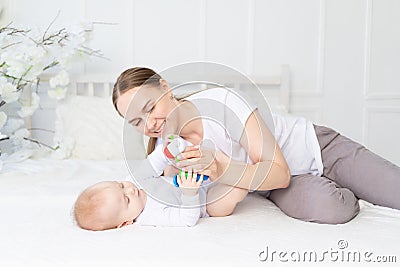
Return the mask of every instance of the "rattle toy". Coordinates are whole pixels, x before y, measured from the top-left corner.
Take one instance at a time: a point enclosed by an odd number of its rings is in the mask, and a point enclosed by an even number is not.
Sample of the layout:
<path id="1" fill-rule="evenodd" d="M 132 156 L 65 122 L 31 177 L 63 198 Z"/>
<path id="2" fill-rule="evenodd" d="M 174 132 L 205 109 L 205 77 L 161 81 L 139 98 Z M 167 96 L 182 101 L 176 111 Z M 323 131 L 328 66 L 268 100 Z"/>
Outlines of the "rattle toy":
<path id="1" fill-rule="evenodd" d="M 179 137 L 175 138 L 172 134 L 167 138 L 172 141 L 164 148 L 164 153 L 167 158 L 171 160 L 176 160 L 174 161 L 179 162 L 177 156 L 185 150 L 186 146 L 184 139 L 183 139 Z M 180 187 L 177 181 L 178 174 L 173 177 L 173 182 L 176 187 Z M 208 180 L 210 176 L 204 175 L 202 180 Z M 201 175 L 197 173 L 196 182 L 200 179 Z M 182 170 L 179 171 L 179 176 L 182 176 Z M 187 179 L 188 173 L 189 172 L 185 172 L 185 176 Z"/>

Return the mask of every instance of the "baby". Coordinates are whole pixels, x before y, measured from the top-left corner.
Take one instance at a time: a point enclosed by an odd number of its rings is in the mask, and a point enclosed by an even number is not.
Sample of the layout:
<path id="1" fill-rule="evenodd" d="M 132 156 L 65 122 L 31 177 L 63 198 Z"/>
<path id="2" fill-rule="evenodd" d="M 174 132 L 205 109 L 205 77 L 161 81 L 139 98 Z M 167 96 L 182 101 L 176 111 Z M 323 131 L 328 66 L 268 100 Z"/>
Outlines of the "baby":
<path id="1" fill-rule="evenodd" d="M 131 182 L 125 181 L 118 182 L 114 181 L 107 181 L 98 183 L 88 188 L 81 193 L 76 200 L 73 213 L 78 226 L 84 229 L 91 230 L 104 230 L 122 227 L 133 223 L 143 225 L 174 226 L 194 226 L 200 217 L 217 216 L 226 216 L 231 214 L 236 206 L 247 194 L 246 190 L 238 188 L 231 189 L 213 203 L 205 205 L 206 199 L 211 194 L 221 194 L 224 185 L 211 186 L 207 193 L 207 186 L 200 187 L 203 180 L 203 174 L 196 183 L 197 173 L 189 170 L 187 179 L 183 175 L 178 177 L 179 189 L 165 181 L 161 182 L 162 178 L 152 178 L 144 180 L 141 185 L 147 190 L 140 189 Z M 152 197 L 148 197 L 148 193 L 159 198 L 155 201 Z"/>

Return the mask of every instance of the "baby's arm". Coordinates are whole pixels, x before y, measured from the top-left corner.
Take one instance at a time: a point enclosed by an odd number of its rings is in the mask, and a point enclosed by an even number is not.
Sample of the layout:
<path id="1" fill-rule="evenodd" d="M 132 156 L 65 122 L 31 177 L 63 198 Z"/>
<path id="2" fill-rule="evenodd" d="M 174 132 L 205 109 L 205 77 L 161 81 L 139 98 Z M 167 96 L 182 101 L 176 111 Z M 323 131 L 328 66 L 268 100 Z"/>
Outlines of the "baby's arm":
<path id="1" fill-rule="evenodd" d="M 203 180 L 203 174 L 200 178 L 196 183 L 197 173 L 192 173 L 192 171 L 188 171 L 186 179 L 185 174 L 183 171 L 177 180 L 179 187 L 182 193 L 181 198 L 181 206 L 177 207 L 168 206 L 163 209 L 163 214 L 164 219 L 162 225 L 167 226 L 194 226 L 197 222 L 200 216 L 200 201 L 199 197 L 198 190 Z"/>
<path id="2" fill-rule="evenodd" d="M 169 165 L 164 169 L 163 176 L 173 177 L 177 174 L 179 173 L 179 169 L 178 169 L 172 165 Z"/>
<path id="3" fill-rule="evenodd" d="M 157 145 L 152 153 L 147 156 L 147 160 L 149 161 L 153 168 L 155 172 L 159 175 L 161 175 L 168 165 L 170 164 L 166 158 L 163 153 L 163 148 L 162 144 L 158 144 L 160 145 Z"/>
<path id="4" fill-rule="evenodd" d="M 165 158 L 162 153 L 162 145 L 158 145 L 154 151 L 145 159 L 133 159 L 127 160 L 128 167 L 131 173 L 130 173 L 129 177 L 133 179 L 135 183 L 141 185 L 142 181 L 153 178 L 157 178 L 163 173 L 164 169 L 168 166 L 168 162 Z"/>

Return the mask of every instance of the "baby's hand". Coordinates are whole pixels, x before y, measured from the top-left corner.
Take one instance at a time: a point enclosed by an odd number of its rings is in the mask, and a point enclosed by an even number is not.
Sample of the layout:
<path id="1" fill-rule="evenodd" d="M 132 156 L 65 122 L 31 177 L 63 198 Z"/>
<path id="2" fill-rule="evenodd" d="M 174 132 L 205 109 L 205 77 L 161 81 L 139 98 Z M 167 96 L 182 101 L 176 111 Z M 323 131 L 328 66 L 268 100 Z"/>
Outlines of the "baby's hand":
<path id="1" fill-rule="evenodd" d="M 200 174 L 200 177 L 198 181 L 197 180 L 196 182 L 198 173 L 197 172 L 193 172 L 192 169 L 188 169 L 187 179 L 184 171 L 182 171 L 179 176 L 178 174 L 177 181 L 179 187 L 184 195 L 188 195 L 192 196 L 196 195 L 201 184 L 203 180 L 203 174 Z"/>

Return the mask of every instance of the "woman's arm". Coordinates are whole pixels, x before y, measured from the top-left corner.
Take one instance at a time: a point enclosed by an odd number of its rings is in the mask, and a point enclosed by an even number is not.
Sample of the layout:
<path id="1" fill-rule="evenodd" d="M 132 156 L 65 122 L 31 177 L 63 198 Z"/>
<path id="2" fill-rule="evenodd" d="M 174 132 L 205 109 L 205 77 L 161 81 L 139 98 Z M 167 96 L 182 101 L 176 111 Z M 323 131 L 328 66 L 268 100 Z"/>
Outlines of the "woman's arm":
<path id="1" fill-rule="evenodd" d="M 246 122 L 245 127 L 240 140 L 240 144 L 244 147 L 255 164 L 248 164 L 241 162 L 234 161 L 229 157 L 221 152 L 216 153 L 216 159 L 218 168 L 218 180 L 222 183 L 241 188 L 252 190 L 268 190 L 287 187 L 290 182 L 290 171 L 278 144 L 266 124 L 257 110 L 254 110 L 251 114 Z"/>

